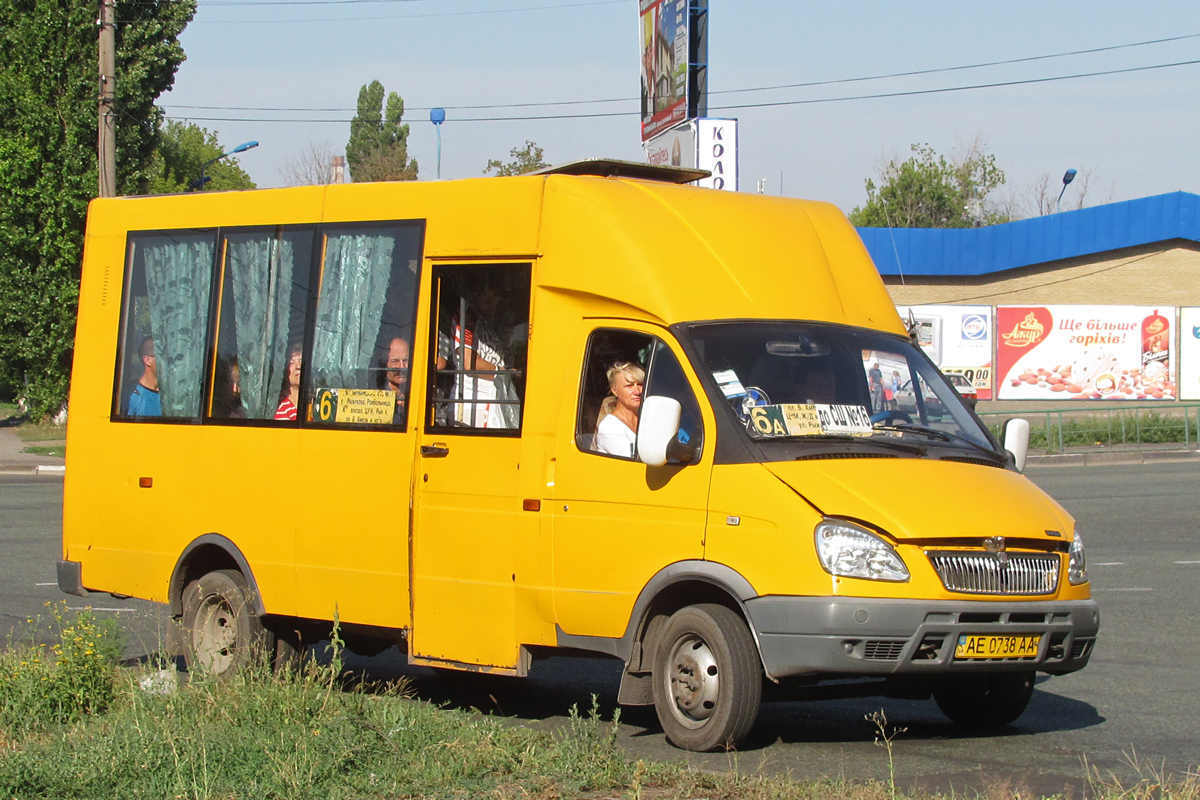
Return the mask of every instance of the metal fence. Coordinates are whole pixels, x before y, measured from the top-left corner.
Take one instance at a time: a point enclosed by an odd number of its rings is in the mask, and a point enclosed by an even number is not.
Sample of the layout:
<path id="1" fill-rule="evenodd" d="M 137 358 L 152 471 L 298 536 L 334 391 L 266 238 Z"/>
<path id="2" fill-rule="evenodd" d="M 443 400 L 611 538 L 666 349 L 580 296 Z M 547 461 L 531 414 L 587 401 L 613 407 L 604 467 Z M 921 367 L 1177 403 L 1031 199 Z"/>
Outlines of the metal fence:
<path id="1" fill-rule="evenodd" d="M 1182 449 L 1195 449 L 1200 441 L 1200 404 L 1186 404 L 1130 406 L 1124 404 L 1111 408 L 1067 409 L 1049 409 L 1007 412 L 982 412 L 978 415 L 999 439 L 1005 421 L 1012 418 L 1025 418 L 1031 425 L 1030 451 L 1049 454 L 1062 453 L 1074 449 L 1102 446 L 1116 449 L 1151 444 L 1161 444 Z"/>

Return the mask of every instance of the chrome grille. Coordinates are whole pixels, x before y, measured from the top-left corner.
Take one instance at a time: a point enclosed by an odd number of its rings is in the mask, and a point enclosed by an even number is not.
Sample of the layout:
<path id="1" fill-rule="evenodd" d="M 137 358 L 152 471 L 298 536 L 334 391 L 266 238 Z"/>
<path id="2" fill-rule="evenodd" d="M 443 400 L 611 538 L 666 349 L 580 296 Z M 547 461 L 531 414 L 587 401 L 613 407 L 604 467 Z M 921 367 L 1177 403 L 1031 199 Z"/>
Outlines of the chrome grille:
<path id="1" fill-rule="evenodd" d="M 926 553 L 945 587 L 948 591 L 978 594 L 1005 595 L 1041 595 L 1055 593 L 1059 579 L 1060 559 L 1057 554 L 1017 553 L 944 552 Z"/>

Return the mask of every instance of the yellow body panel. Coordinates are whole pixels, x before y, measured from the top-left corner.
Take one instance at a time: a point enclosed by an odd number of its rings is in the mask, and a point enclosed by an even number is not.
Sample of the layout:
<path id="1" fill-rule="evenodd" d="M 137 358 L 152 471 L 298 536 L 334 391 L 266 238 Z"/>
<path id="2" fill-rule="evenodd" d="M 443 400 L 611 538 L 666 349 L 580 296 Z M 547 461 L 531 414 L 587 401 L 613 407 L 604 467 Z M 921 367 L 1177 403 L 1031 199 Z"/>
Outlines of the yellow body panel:
<path id="1" fill-rule="evenodd" d="M 518 669 L 521 645 L 554 645 L 558 634 L 620 638 L 630 623 L 634 604 L 652 577 L 675 562 L 708 560 L 740 573 L 759 595 L 950 599 L 920 551 L 939 536 L 1047 538 L 1054 529 L 1070 542 L 1074 521 L 1021 475 L 977 465 L 909 459 L 715 464 L 716 423 L 703 386 L 667 325 L 711 319 L 813 320 L 904 334 L 904 328 L 859 238 L 839 211 L 831 205 L 638 181 L 554 175 L 432 183 L 370 184 L 95 201 L 90 208 L 73 370 L 64 511 L 64 559 L 80 562 L 84 586 L 166 602 L 171 573 L 188 544 L 204 534 L 219 533 L 239 548 L 269 614 L 351 622 L 411 631 L 410 657 L 425 662 Z M 132 231 L 359 222 L 422 219 L 425 235 L 412 362 L 409 422 L 402 432 L 118 422 L 111 419 L 128 234 Z M 424 394 L 430 362 L 430 271 L 436 264 L 532 263 L 532 294 L 524 420 L 520 437 L 430 433 L 424 429 Z M 659 336 L 681 361 L 704 415 L 706 442 L 699 464 L 657 469 L 580 451 L 574 440 L 576 406 L 587 335 L 598 327 L 619 327 Z M 914 575 L 906 584 L 833 578 L 813 553 L 813 528 L 824 514 L 867 521 L 892 538 Z M 1063 582 L 1057 599 L 1087 599 L 1088 587 Z M 445 448 L 447 455 L 422 455 L 422 445 Z"/>

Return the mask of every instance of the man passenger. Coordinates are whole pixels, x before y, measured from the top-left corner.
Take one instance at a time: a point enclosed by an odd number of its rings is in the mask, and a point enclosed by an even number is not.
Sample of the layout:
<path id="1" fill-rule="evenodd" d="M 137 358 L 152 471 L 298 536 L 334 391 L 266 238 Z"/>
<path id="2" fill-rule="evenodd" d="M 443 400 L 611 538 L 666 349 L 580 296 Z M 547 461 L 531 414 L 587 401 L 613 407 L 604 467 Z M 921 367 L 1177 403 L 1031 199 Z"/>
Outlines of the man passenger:
<path id="1" fill-rule="evenodd" d="M 139 353 L 143 366 L 143 372 L 129 398 L 127 405 L 127 415 L 134 417 L 162 417 L 161 399 L 159 394 L 154 342 L 152 337 L 146 336 L 139 347 Z"/>
<path id="2" fill-rule="evenodd" d="M 388 369 L 385 375 L 385 388 L 395 393 L 395 408 L 393 418 L 393 424 L 399 424 L 404 420 L 407 395 L 410 360 L 410 346 L 406 340 L 400 337 L 395 337 L 390 342 L 386 365 Z"/>

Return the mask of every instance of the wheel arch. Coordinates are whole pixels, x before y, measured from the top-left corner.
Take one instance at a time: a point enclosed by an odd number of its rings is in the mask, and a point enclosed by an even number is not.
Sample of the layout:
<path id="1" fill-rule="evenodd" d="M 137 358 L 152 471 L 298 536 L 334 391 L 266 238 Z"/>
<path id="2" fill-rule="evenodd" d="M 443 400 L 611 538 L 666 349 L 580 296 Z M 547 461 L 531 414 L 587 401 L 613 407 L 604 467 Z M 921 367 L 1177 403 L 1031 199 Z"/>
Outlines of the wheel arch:
<path id="1" fill-rule="evenodd" d="M 557 627 L 557 645 L 600 652 L 619 658 L 626 663 L 623 694 L 626 682 L 635 680 L 634 676 L 647 672 L 654 655 L 644 651 L 643 645 L 657 620 L 664 619 L 681 608 L 699 603 L 715 603 L 726 606 L 740 615 L 750 631 L 765 674 L 770 678 L 763 661 L 758 634 L 744 604 L 758 595 L 751 583 L 734 569 L 720 563 L 704 561 L 680 561 L 667 566 L 654 575 L 641 590 L 631 612 L 624 634 L 618 638 L 571 635 Z"/>
<path id="2" fill-rule="evenodd" d="M 267 613 L 255 578 L 247 560 L 235 543 L 219 533 L 208 533 L 198 537 L 188 544 L 177 560 L 171 576 L 168 591 L 169 604 L 172 615 L 177 616 L 183 614 L 182 603 L 183 590 L 189 582 L 211 571 L 221 569 L 235 569 L 241 573 L 247 582 L 255 612 L 260 617 Z"/>

